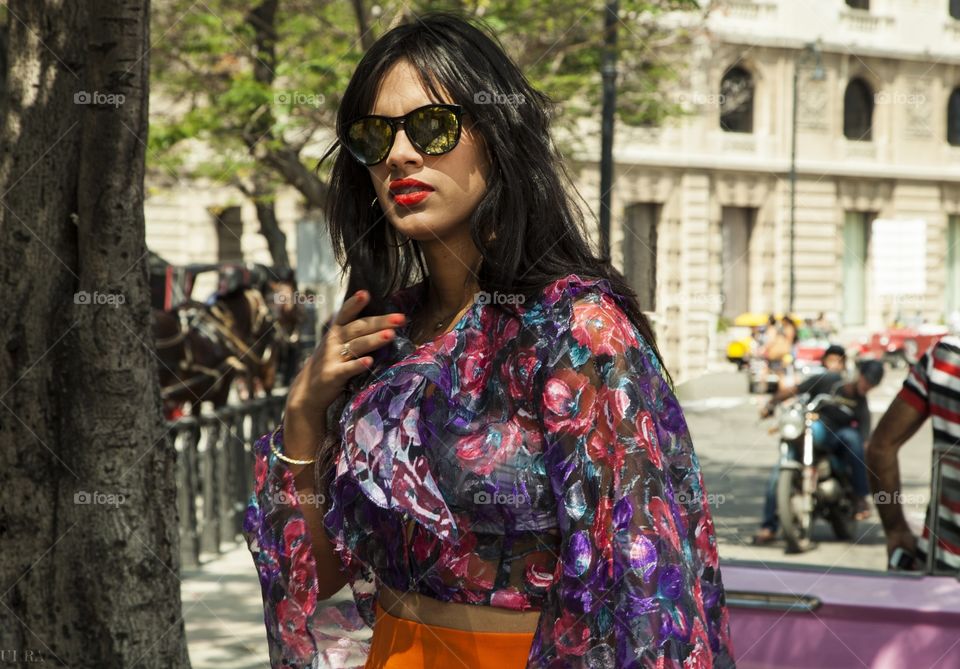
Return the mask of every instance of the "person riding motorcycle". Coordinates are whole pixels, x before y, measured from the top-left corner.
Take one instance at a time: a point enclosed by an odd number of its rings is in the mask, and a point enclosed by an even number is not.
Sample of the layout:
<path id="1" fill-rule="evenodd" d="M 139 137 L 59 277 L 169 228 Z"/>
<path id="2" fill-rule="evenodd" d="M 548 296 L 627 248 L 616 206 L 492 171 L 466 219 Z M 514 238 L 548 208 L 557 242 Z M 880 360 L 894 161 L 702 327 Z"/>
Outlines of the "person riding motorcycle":
<path id="1" fill-rule="evenodd" d="M 826 405 L 820 411 L 819 423 L 823 428 L 816 431 L 818 445 L 832 452 L 837 451 L 849 470 L 857 500 L 855 516 L 856 520 L 863 520 L 870 516 L 870 491 L 865 462 L 864 445 L 869 437 L 871 428 L 871 417 L 866 398 L 867 393 L 881 383 L 884 373 L 883 364 L 876 360 L 866 360 L 858 364 L 858 378 L 848 382 L 840 372 L 829 372 L 809 377 L 796 386 L 780 389 L 760 411 L 761 418 L 769 417 L 777 404 L 790 397 L 799 394 L 815 395 L 827 393 L 847 401 L 836 405 Z M 766 544 L 775 540 L 778 528 L 778 520 L 776 512 L 776 483 L 779 477 L 779 460 L 773 468 L 767 487 L 761 528 L 753 538 L 753 544 Z"/>

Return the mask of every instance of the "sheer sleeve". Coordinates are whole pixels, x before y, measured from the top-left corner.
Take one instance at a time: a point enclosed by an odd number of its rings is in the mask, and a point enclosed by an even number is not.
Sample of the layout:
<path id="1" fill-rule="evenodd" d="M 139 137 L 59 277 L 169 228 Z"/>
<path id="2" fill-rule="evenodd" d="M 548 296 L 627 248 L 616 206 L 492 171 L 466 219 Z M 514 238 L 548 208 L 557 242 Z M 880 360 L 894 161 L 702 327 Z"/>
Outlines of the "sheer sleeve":
<path id="1" fill-rule="evenodd" d="M 369 649 L 369 634 L 354 602 L 318 601 L 317 569 L 307 522 L 301 510 L 301 503 L 312 503 L 297 492 L 291 470 L 272 453 L 269 444 L 272 436 L 279 451 L 283 453 L 283 430 L 281 422 L 273 432 L 261 436 L 254 445 L 254 489 L 248 501 L 242 531 L 256 566 L 261 586 L 270 665 L 274 669 L 288 669 L 321 666 L 360 667 Z"/>
<path id="2" fill-rule="evenodd" d="M 572 667 L 717 667 L 735 667 L 714 532 L 699 467 L 679 405 L 663 377 L 651 349 L 611 296 L 594 292 L 576 300 L 567 311 L 569 322 L 554 341 L 543 341 L 548 354 L 534 387 L 545 437 L 544 458 L 557 504 L 562 543 L 552 584 L 546 595 L 527 665 L 528 669 Z"/>

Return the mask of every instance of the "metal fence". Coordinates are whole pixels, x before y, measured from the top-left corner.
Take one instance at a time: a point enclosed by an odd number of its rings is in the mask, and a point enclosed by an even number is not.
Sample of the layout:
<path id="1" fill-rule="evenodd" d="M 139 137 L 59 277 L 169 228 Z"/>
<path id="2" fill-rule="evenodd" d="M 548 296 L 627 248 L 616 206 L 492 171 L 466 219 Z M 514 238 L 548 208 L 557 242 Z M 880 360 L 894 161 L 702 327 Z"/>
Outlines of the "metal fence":
<path id="1" fill-rule="evenodd" d="M 177 466 L 178 503 L 182 561 L 184 566 L 199 566 L 201 553 L 219 555 L 222 543 L 239 541 L 247 500 L 253 488 L 253 443 L 261 435 L 271 431 L 280 417 L 287 397 L 285 390 L 278 394 L 227 406 L 210 413 L 203 413 L 198 417 L 188 416 L 168 423 L 167 439 L 172 441 L 178 455 Z"/>

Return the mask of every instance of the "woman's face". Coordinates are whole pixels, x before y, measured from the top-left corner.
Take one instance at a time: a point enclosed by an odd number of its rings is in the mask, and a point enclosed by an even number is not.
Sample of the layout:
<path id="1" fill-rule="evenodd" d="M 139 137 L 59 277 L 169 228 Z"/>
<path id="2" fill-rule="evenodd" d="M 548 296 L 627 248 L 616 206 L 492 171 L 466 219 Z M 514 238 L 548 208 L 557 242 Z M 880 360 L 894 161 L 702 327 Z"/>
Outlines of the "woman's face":
<path id="1" fill-rule="evenodd" d="M 393 145 L 386 159 L 368 169 L 380 204 L 390 224 L 402 235 L 423 242 L 450 239 L 457 236 L 469 235 L 467 220 L 485 193 L 489 165 L 480 134 L 472 129 L 470 116 L 464 113 L 461 139 L 452 151 L 438 156 L 429 156 L 418 151 L 408 140 L 404 129 L 399 129 Z M 386 74 L 380 84 L 373 108 L 369 113 L 394 117 L 403 115 L 416 108 L 432 103 L 452 103 L 449 99 L 439 100 L 433 99 L 417 78 L 415 71 L 407 61 L 398 61 Z M 391 182 L 406 178 L 415 179 L 432 187 L 432 193 L 416 204 L 399 204 L 390 190 Z"/>

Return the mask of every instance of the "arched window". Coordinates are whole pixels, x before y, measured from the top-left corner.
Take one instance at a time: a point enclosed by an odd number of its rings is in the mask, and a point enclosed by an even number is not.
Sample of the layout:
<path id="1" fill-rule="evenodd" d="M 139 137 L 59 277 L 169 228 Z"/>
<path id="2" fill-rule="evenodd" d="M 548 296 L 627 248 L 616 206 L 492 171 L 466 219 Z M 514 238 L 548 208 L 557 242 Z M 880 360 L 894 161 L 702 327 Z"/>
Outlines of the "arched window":
<path id="1" fill-rule="evenodd" d="M 952 92 L 949 97 L 947 113 L 947 139 L 950 145 L 956 146 L 960 146 L 960 88 L 955 88 Z"/>
<path id="2" fill-rule="evenodd" d="M 865 10 L 869 10 L 869 0 L 846 0 L 846 4 L 851 8 Z"/>
<path id="3" fill-rule="evenodd" d="M 952 18 L 956 19 L 960 19 L 960 0 L 949 0 L 949 13 Z"/>
<path id="4" fill-rule="evenodd" d="M 872 89 L 863 79 L 855 78 L 849 82 L 844 95 L 844 126 L 843 131 L 846 138 L 855 141 L 872 141 L 872 120 L 874 108 L 874 98 Z"/>
<path id="5" fill-rule="evenodd" d="M 753 125 L 754 87 L 752 76 L 747 70 L 739 66 L 734 66 L 726 72 L 721 82 L 720 91 L 720 125 L 722 130 L 729 132 L 753 133 Z"/>

